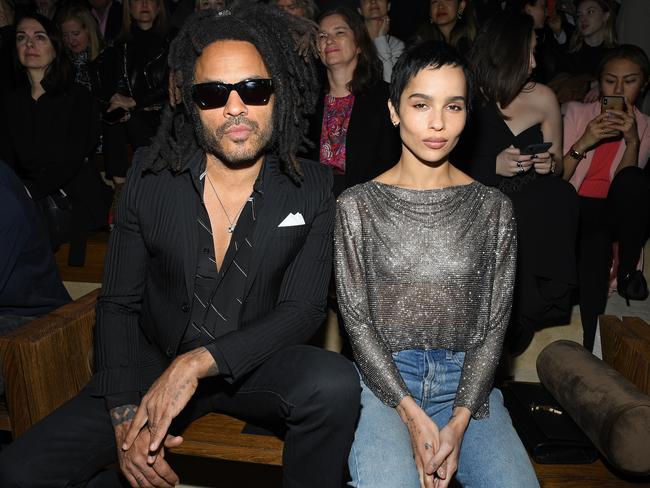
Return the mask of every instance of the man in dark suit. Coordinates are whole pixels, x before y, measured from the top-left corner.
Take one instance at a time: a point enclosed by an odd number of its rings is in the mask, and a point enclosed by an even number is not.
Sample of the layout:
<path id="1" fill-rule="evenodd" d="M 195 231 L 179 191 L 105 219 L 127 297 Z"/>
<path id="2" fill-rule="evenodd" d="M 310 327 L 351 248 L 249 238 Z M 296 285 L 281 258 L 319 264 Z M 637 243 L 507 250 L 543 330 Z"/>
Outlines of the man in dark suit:
<path id="1" fill-rule="evenodd" d="M 297 53 L 295 45 L 313 49 L 313 33 L 309 24 L 266 6 L 243 7 L 230 13 L 202 12 L 190 18 L 171 48 L 170 63 L 182 95 L 182 105 L 166 112 L 154 145 L 136 154 L 118 209 L 116 225 L 110 239 L 102 293 L 97 310 L 95 375 L 87 388 L 0 453 L 0 486 L 120 486 L 115 473 L 96 473 L 116 458 L 129 484 L 135 487 L 171 487 L 179 480 L 163 456 L 165 449 L 182 443 L 178 434 L 187 422 L 212 410 L 225 412 L 285 434 L 284 487 L 340 487 L 357 416 L 360 390 L 356 371 L 345 357 L 303 344 L 323 321 L 331 264 L 331 240 L 334 212 L 330 172 L 315 163 L 297 160 L 295 154 L 303 138 L 303 117 L 317 99 L 316 72 L 310 50 Z"/>

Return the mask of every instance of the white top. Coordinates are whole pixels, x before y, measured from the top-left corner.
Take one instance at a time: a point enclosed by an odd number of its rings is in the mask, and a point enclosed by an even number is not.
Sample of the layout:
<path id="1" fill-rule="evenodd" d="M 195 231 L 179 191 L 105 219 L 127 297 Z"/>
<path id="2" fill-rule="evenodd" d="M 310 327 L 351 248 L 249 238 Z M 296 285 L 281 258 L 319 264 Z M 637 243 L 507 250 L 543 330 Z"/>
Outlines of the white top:
<path id="1" fill-rule="evenodd" d="M 389 35 L 379 36 L 373 40 L 379 56 L 383 64 L 383 79 L 389 84 L 391 80 L 392 70 L 399 57 L 405 49 L 405 44 L 397 38 Z"/>

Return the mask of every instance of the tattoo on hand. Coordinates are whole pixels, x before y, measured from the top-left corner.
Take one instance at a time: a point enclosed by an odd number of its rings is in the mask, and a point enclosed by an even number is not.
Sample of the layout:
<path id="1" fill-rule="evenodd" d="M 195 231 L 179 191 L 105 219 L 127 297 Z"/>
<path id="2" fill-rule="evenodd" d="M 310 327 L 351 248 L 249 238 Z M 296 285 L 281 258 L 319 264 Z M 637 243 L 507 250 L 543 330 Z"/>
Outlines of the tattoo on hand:
<path id="1" fill-rule="evenodd" d="M 139 406 L 130 404 L 125 406 L 116 407 L 110 410 L 110 416 L 112 425 L 116 426 L 132 420 L 135 417 L 138 407 Z"/>

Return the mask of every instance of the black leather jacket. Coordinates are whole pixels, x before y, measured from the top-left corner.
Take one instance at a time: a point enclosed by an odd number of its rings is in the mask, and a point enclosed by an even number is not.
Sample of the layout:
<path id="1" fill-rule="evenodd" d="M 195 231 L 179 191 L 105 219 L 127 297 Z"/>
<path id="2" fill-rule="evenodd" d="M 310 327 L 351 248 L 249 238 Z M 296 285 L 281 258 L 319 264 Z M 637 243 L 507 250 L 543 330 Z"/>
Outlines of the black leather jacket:
<path id="1" fill-rule="evenodd" d="M 162 108 L 167 99 L 168 66 L 167 61 L 170 38 L 150 31 L 135 31 L 129 39 L 118 41 L 112 46 L 106 49 L 92 62 L 90 70 L 94 93 L 106 106 L 112 96 L 117 93 L 134 98 L 136 102 L 135 110 L 154 110 Z"/>

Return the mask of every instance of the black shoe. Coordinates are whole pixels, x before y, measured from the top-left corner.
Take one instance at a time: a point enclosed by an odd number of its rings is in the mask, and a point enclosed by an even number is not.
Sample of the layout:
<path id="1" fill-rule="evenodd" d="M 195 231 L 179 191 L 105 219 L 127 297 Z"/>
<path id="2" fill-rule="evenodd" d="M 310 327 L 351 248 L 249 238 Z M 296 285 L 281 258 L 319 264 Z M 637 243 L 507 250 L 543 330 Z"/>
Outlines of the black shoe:
<path id="1" fill-rule="evenodd" d="M 618 294 L 624 298 L 625 298 L 627 306 L 630 306 L 630 300 L 634 300 L 643 301 L 648 297 L 649 293 L 647 283 L 645 278 L 640 270 L 636 270 L 636 271 L 625 276 L 622 280 L 618 280 L 617 287 Z"/>

